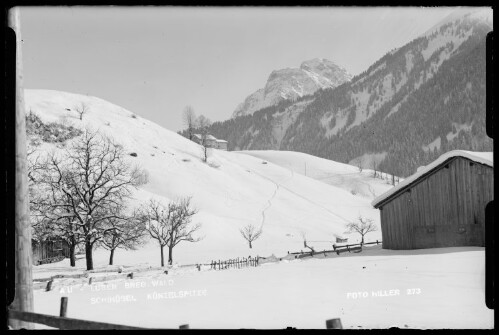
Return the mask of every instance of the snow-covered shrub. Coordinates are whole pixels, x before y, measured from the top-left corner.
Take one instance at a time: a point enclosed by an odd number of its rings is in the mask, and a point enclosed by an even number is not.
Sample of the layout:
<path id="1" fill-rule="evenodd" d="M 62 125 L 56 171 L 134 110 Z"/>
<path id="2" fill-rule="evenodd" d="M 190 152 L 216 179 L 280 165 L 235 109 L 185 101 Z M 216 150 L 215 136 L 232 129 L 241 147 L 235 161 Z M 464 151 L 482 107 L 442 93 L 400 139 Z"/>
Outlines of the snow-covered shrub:
<path id="1" fill-rule="evenodd" d="M 137 181 L 139 185 L 144 185 L 148 183 L 149 181 L 149 173 L 147 170 L 143 169 L 137 169 L 136 171 Z"/>
<path id="2" fill-rule="evenodd" d="M 211 167 L 216 168 L 222 167 L 221 166 L 221 165 L 218 161 L 214 160 L 208 160 L 207 164 Z"/>
<path id="3" fill-rule="evenodd" d="M 37 143 L 37 138 L 41 138 L 42 141 L 52 143 L 57 142 L 61 143 L 78 136 L 82 134 L 82 131 L 70 125 L 66 125 L 59 123 L 54 122 L 46 124 L 34 113 L 30 111 L 30 112 L 26 117 L 26 128 L 27 134 L 31 139 L 31 143 L 33 144 Z"/>

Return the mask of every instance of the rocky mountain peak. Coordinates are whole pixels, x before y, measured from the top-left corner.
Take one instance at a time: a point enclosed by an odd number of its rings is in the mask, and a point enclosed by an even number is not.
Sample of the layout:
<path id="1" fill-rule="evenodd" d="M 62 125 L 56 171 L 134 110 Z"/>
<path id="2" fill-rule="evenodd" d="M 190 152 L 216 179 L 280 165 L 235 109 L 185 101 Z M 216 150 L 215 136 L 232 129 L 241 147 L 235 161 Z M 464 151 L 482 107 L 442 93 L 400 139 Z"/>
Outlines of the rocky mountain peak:
<path id="1" fill-rule="evenodd" d="M 263 88 L 258 90 L 246 98 L 244 102 L 239 105 L 234 112 L 233 117 L 250 114 L 260 109 L 274 105 L 285 99 L 294 99 L 315 93 L 318 89 L 333 88 L 338 86 L 351 79 L 352 77 L 345 69 L 340 67 L 333 62 L 323 58 L 316 58 L 310 60 L 304 61 L 299 68 L 287 68 L 272 71 L 268 78 L 267 82 Z"/>

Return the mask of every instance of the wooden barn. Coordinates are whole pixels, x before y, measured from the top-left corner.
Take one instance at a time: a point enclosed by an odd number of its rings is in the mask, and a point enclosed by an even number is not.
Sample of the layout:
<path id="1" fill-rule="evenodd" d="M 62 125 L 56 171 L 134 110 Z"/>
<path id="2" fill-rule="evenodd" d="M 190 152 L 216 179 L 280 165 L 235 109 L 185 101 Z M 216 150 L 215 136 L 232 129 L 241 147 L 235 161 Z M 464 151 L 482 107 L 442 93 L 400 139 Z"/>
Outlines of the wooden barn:
<path id="1" fill-rule="evenodd" d="M 227 151 L 227 146 L 228 142 L 224 140 L 218 139 L 216 141 L 216 148 L 220 150 L 224 150 Z"/>
<path id="2" fill-rule="evenodd" d="M 58 261 L 70 256 L 69 246 L 64 240 L 60 239 L 55 239 L 51 240 L 46 240 L 40 241 L 32 240 L 33 265 L 37 265 L 41 264 L 50 263 L 54 261 Z"/>
<path id="3" fill-rule="evenodd" d="M 428 165 L 419 169 L 416 173 L 373 200 L 372 205 L 380 210 L 383 249 L 413 249 L 464 246 L 485 246 L 485 208 L 488 202 L 493 200 L 493 152 L 473 152 L 456 150 L 445 153 L 436 160 Z"/>

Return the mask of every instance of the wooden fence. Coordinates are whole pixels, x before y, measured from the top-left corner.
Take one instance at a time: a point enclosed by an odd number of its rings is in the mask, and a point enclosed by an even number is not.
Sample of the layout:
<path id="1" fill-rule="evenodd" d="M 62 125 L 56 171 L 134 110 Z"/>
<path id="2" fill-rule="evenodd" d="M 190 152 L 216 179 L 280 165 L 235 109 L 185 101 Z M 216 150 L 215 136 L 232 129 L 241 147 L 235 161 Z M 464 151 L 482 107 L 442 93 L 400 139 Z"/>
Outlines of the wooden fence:
<path id="1" fill-rule="evenodd" d="M 65 330 L 146 330 L 152 328 L 147 328 L 123 325 L 100 322 L 70 318 L 66 317 L 67 313 L 68 297 L 61 297 L 60 314 L 59 316 L 49 315 L 37 313 L 18 311 L 7 308 L 7 312 L 9 321 L 14 319 L 37 324 L 42 324 L 54 328 Z M 343 329 L 340 317 L 333 319 L 326 320 L 326 329 Z M 181 324 L 178 329 L 190 329 L 189 324 Z M 297 329 L 289 327 L 286 329 Z M 159 328 L 163 330 L 168 328 Z"/>
<path id="2" fill-rule="evenodd" d="M 10 324 L 10 320 L 19 320 L 31 323 L 40 324 L 59 329 L 68 330 L 101 330 L 99 329 L 108 330 L 114 329 L 121 330 L 129 330 L 150 329 L 147 328 L 123 325 L 100 322 L 85 320 L 70 318 L 66 317 L 67 313 L 68 297 L 61 297 L 60 314 L 59 316 L 49 315 L 37 313 L 21 311 L 17 311 L 11 309 L 7 309 L 9 322 Z M 179 325 L 179 329 L 189 329 L 189 324 Z"/>
<path id="3" fill-rule="evenodd" d="M 374 242 L 351 244 L 341 246 L 337 246 L 333 243 L 333 250 L 329 250 L 315 251 L 315 250 L 304 252 L 302 251 L 298 252 L 294 252 L 290 253 L 288 250 L 288 255 L 295 255 L 295 259 L 307 257 L 312 257 L 315 255 L 324 255 L 324 257 L 331 253 L 335 253 L 338 255 L 345 252 L 362 252 L 362 246 L 367 245 L 377 244 L 377 245 L 383 242 L 377 240 Z"/>
<path id="4" fill-rule="evenodd" d="M 256 256 L 257 257 L 253 257 L 249 256 L 248 258 L 241 258 L 231 259 L 223 261 L 220 260 L 216 261 L 211 261 L 210 265 L 210 269 L 217 270 L 219 270 L 233 268 L 255 267 L 259 265 L 259 261 L 260 257 Z"/>

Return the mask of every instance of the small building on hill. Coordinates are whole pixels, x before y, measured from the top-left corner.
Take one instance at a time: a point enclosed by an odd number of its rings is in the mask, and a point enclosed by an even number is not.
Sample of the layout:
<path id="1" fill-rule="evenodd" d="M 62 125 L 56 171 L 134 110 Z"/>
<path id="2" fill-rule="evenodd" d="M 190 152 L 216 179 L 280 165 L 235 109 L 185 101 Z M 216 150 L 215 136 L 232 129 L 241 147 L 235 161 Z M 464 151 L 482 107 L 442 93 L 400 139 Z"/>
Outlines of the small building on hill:
<path id="1" fill-rule="evenodd" d="M 216 142 L 216 148 L 220 150 L 224 150 L 227 151 L 227 146 L 228 142 L 224 140 L 217 139 Z"/>
<path id="2" fill-rule="evenodd" d="M 228 142 L 224 140 L 218 139 L 211 135 L 206 135 L 205 141 L 205 145 L 208 147 L 223 150 L 227 150 L 227 146 Z M 201 134 L 194 134 L 192 140 L 197 143 L 202 145 L 203 141 L 203 138 Z"/>
<path id="3" fill-rule="evenodd" d="M 429 165 L 419 168 L 417 172 L 383 194 L 373 200 L 371 204 L 380 211 L 383 249 L 413 249 L 464 246 L 485 246 L 485 207 L 489 201 L 493 200 L 493 152 L 473 152 L 457 150 L 445 153 Z"/>

